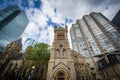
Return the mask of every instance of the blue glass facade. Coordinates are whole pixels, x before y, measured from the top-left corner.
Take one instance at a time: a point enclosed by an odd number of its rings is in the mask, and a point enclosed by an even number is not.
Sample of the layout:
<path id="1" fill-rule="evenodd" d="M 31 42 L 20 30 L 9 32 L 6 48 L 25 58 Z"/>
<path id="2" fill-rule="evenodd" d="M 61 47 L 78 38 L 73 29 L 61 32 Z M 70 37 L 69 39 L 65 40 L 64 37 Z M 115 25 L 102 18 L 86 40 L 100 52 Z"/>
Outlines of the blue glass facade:
<path id="1" fill-rule="evenodd" d="M 0 12 L 0 51 L 2 51 L 6 45 L 7 44 L 10 42 L 15 40 L 19 38 L 25 29 L 29 22 L 29 21 L 24 11 L 18 10 L 20 9 L 16 6 L 10 6 L 6 8 L 1 11 Z"/>

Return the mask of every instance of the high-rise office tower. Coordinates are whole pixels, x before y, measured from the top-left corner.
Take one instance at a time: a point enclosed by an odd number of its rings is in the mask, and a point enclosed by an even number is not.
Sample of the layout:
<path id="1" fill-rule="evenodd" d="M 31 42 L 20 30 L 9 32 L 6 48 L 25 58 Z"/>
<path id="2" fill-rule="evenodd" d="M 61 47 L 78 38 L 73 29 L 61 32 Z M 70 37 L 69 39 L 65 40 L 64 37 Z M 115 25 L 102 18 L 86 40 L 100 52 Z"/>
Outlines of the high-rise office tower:
<path id="1" fill-rule="evenodd" d="M 89 14 L 91 15 L 87 15 L 83 16 L 83 18 L 76 21 L 76 24 L 73 24 L 71 29 L 70 30 L 71 39 L 72 45 L 74 50 L 78 51 L 81 54 L 86 57 L 87 60 L 92 60 L 94 63 L 95 59 L 94 56 L 102 54 L 111 53 L 119 53 L 120 49 L 120 33 L 113 27 L 116 26 L 112 24 L 105 16 L 100 13 L 97 13 L 93 12 L 91 13 Z"/>
<path id="2" fill-rule="evenodd" d="M 27 47 L 29 46 L 33 46 L 39 42 L 31 38 L 27 38 L 24 42 L 22 51 L 24 52 Z"/>
<path id="3" fill-rule="evenodd" d="M 33 46 L 37 43 L 39 42 L 31 38 L 27 38 L 24 43 L 24 45 L 29 46 Z"/>
<path id="4" fill-rule="evenodd" d="M 28 24 L 29 21 L 24 11 L 22 11 L 17 7 L 19 6 L 10 6 L 0 11 L 0 50 L 1 52 L 6 45 L 7 44 L 10 42 L 15 40 L 19 38 L 25 29 Z"/>

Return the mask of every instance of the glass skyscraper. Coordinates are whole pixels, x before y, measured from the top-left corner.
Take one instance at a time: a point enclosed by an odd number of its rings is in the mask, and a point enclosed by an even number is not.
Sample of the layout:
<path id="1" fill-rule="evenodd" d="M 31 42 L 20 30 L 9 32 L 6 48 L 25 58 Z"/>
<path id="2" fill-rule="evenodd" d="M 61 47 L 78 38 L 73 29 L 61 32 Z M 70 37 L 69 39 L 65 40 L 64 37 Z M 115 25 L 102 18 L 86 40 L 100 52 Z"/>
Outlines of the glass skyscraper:
<path id="1" fill-rule="evenodd" d="M 29 21 L 24 11 L 22 11 L 17 7 L 19 6 L 10 6 L 0 11 L 0 51 L 2 51 L 6 45 L 7 44 L 10 42 L 15 40 L 19 38 L 25 29 L 29 22 Z"/>
<path id="2" fill-rule="evenodd" d="M 38 43 L 39 42 L 31 38 L 27 38 L 24 42 L 22 51 L 24 52 L 27 47 L 30 46 L 36 46 L 34 45 Z"/>
<path id="3" fill-rule="evenodd" d="M 90 15 L 87 15 L 83 16 L 83 18 L 76 21 L 76 24 L 73 24 L 70 30 L 71 39 L 73 50 L 80 52 L 80 54 L 81 54 L 86 57 L 87 60 L 92 60 L 94 62 L 95 59 L 94 56 L 108 53 L 119 53 L 120 49 L 120 33 L 115 29 L 115 25 L 111 22 L 103 15 L 100 13 L 99 13 L 94 12 L 90 13 Z"/>

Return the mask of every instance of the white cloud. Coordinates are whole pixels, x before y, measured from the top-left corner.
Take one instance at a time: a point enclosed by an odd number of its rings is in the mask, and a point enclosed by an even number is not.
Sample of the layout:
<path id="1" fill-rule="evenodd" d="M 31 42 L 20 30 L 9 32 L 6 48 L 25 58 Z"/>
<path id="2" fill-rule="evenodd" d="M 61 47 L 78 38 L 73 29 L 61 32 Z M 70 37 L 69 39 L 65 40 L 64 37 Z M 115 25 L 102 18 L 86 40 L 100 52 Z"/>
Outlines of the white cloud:
<path id="1" fill-rule="evenodd" d="M 110 19 L 111 19 L 111 16 L 114 16 L 116 13 L 120 8 L 119 9 L 120 5 L 120 1 L 116 0 L 112 1 L 114 0 L 50 0 L 51 2 L 51 6 L 52 4 L 53 8 L 56 8 L 60 14 L 64 17 L 68 17 L 73 19 L 74 21 L 79 18 L 80 20 L 82 17 L 83 16 L 90 13 L 91 12 L 95 11 L 100 12 L 102 13 Z M 109 12 L 106 12 L 106 6 L 107 6 L 109 7 L 107 11 Z"/>
<path id="2" fill-rule="evenodd" d="M 70 47 L 71 49 L 72 47 L 71 39 L 70 35 L 70 31 L 69 33 L 72 23 L 69 24 L 67 24 L 68 28 L 68 39 Z"/>
<path id="3" fill-rule="evenodd" d="M 28 3 L 29 7 L 34 7 L 34 3 L 33 0 L 29 0 Z"/>
<path id="4" fill-rule="evenodd" d="M 108 9 L 106 9 L 103 11 L 101 10 L 103 14 L 104 15 L 110 20 L 114 19 L 113 18 L 117 13 L 120 9 L 120 3 L 116 5 L 106 6 Z"/>
<path id="5" fill-rule="evenodd" d="M 23 39 L 24 42 L 26 38 L 32 38 L 36 40 L 37 40 L 37 39 L 39 36 L 39 26 L 35 24 L 35 23 L 30 21 L 30 22 L 22 35 Z"/>
<path id="6" fill-rule="evenodd" d="M 41 31 L 40 34 L 41 35 L 38 40 L 40 41 L 38 42 L 43 42 L 47 43 L 51 45 L 53 41 L 54 35 L 54 28 L 52 26 L 48 26 L 48 28 L 44 30 Z"/>
<path id="7" fill-rule="evenodd" d="M 26 12 L 30 20 L 31 21 L 42 27 L 44 27 L 48 24 L 46 22 L 48 19 L 44 13 L 38 9 L 34 8 L 36 9 L 32 8 L 29 8 L 31 9 L 27 9 Z"/>
<path id="8" fill-rule="evenodd" d="M 58 23 L 64 23 L 65 21 L 61 14 L 59 13 L 55 13 L 54 10 L 56 8 L 52 7 L 52 6 L 50 2 L 51 1 L 46 0 L 42 0 L 43 5 L 42 3 L 42 9 L 43 13 L 47 15 L 49 17 L 50 17 L 53 22 Z"/>

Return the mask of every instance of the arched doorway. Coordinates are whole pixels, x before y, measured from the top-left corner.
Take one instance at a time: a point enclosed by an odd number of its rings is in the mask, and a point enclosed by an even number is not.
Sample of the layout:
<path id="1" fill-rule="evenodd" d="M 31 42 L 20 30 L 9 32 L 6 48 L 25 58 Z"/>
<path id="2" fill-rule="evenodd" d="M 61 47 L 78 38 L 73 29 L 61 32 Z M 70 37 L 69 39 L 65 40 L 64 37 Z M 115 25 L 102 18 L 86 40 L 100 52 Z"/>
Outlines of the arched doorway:
<path id="1" fill-rule="evenodd" d="M 54 76 L 54 80 L 69 80 L 69 76 L 67 71 L 64 69 L 59 69 L 55 71 Z"/>
<path id="2" fill-rule="evenodd" d="M 57 80 L 65 80 L 65 74 L 63 72 L 59 72 L 57 75 Z"/>

